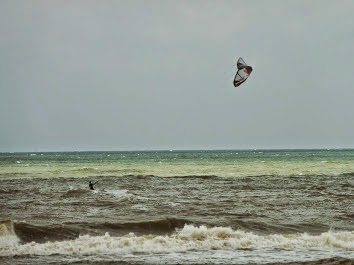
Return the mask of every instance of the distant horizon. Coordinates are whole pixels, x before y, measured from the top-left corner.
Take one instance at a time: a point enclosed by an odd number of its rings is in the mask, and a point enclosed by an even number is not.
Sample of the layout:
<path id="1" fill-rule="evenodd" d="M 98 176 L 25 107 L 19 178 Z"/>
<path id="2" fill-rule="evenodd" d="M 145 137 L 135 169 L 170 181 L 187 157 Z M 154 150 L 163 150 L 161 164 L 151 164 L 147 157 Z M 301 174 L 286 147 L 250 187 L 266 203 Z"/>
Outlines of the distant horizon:
<path id="1" fill-rule="evenodd" d="M 108 150 L 101 149 L 93 150 L 48 150 L 26 151 L 0 151 L 1 154 L 12 153 L 73 153 L 88 152 L 86 153 L 95 152 L 102 152 L 102 153 L 106 152 L 110 153 L 129 152 L 189 152 L 218 151 L 302 151 L 333 150 L 354 150 L 354 147 L 336 147 L 330 148 L 326 147 L 320 148 L 315 147 L 311 148 L 310 147 L 306 148 L 239 148 L 241 149 L 233 148 L 226 148 L 204 149 L 142 149 Z"/>

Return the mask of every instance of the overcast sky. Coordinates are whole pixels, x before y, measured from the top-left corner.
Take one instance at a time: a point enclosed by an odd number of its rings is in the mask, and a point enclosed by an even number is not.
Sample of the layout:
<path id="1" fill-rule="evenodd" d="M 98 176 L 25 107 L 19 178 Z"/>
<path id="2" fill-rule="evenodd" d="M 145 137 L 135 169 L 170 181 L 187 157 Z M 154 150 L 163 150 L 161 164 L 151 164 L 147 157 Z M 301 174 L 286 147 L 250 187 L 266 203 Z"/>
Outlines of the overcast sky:
<path id="1" fill-rule="evenodd" d="M 109 150 L 202 149 L 295 148 L 354 148 L 354 1 L 300 0 L 216 1 L 28 1 L 0 0 L 0 151 Z M 255 69 L 248 80 L 238 88 L 233 87 L 234 65 L 239 56 Z"/>

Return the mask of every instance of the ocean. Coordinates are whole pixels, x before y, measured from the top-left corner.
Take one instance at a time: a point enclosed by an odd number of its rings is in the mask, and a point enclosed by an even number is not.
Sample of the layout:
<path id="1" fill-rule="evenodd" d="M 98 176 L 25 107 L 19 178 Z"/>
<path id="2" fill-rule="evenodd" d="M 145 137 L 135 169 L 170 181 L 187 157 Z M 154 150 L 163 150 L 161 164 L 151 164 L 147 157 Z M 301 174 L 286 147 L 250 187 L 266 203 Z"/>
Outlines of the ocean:
<path id="1" fill-rule="evenodd" d="M 0 264 L 126 264 L 329 264 L 354 264 L 354 150 L 244 150 L 172 151 L 92 152 L 8 153 L 0 153 Z M 97 182 L 93 191 L 89 189 L 89 181 Z"/>

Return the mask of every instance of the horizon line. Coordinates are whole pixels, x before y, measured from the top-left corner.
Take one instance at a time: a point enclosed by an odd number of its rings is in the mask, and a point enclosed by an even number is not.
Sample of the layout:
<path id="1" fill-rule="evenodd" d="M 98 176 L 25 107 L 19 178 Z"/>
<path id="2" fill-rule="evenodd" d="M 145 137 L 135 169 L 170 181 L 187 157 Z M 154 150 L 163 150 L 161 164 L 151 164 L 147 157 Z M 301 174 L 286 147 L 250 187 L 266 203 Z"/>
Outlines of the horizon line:
<path id="1" fill-rule="evenodd" d="M 208 148 L 200 149 L 178 149 L 180 148 L 174 149 L 133 149 L 111 150 L 106 150 L 102 149 L 98 150 L 59 150 L 25 151 L 0 151 L 0 154 L 13 153 L 75 153 L 86 152 L 90 153 L 97 152 L 111 152 L 109 153 L 120 152 L 184 152 L 207 151 L 300 151 L 323 150 L 354 150 L 354 147 L 321 147 L 323 148 L 317 147 L 306 147 L 304 148 L 238 148 L 240 149 L 234 148 L 224 148 L 206 149 Z"/>

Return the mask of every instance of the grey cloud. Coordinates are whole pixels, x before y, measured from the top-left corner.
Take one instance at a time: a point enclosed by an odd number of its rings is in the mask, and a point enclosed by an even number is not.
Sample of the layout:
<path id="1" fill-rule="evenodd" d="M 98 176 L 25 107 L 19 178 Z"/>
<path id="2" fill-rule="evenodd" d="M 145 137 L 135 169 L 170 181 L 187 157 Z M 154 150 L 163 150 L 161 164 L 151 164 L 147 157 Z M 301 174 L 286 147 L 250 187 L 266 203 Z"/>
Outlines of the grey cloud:
<path id="1" fill-rule="evenodd" d="M 114 150 L 137 149 L 273 148 L 334 147 L 354 147 L 352 115 L 354 111 L 352 100 L 354 31 L 352 27 L 354 20 L 351 11 L 354 7 L 351 1 L 281 1 L 134 1 L 1 1 L 0 6 L 0 87 L 1 91 L 0 106 L 0 151 L 67 150 Z M 255 68 L 250 78 L 241 88 L 234 88 L 231 80 L 234 74 L 232 66 L 240 55 Z"/>

